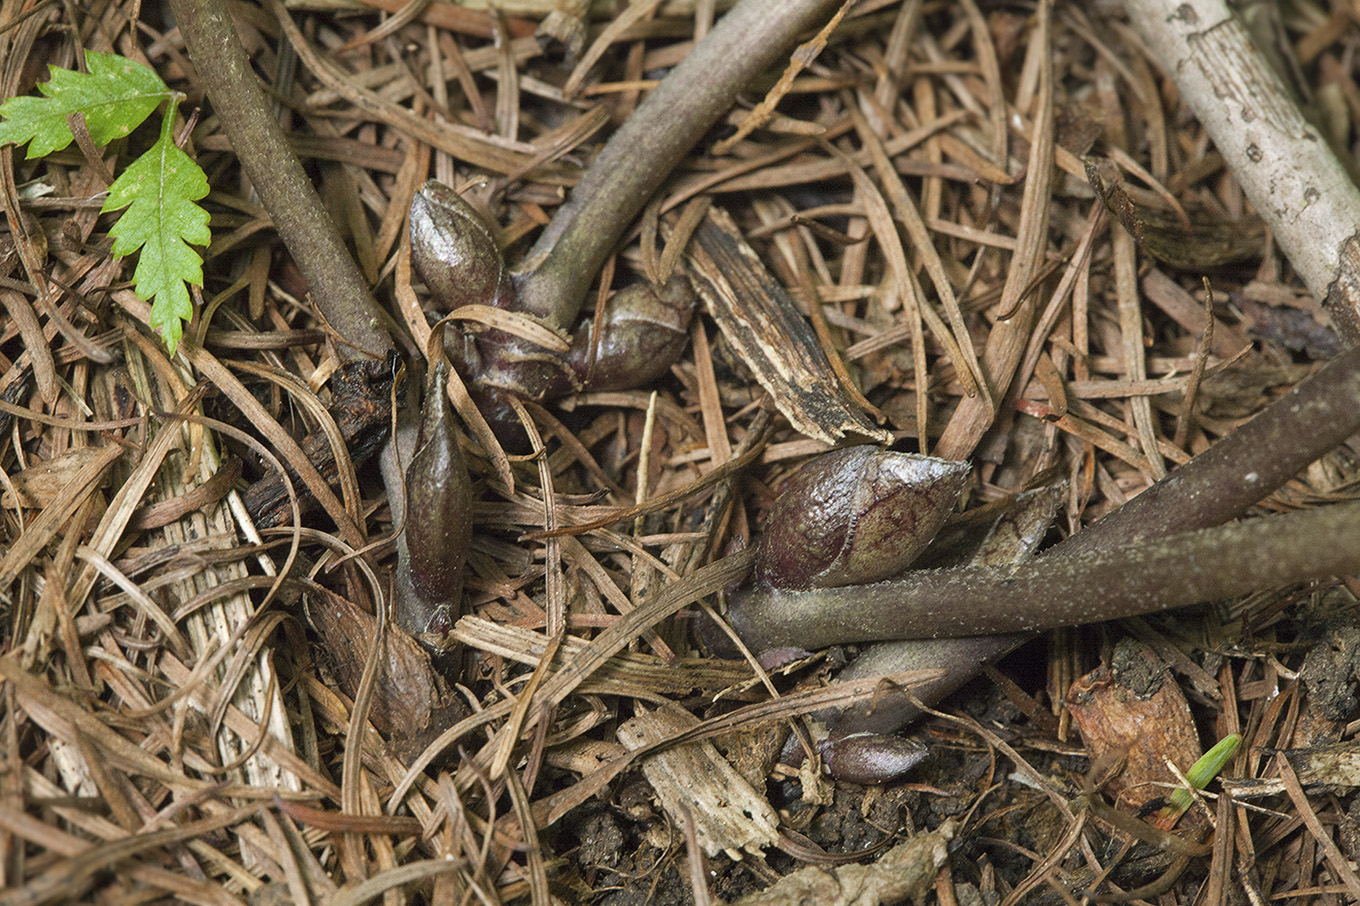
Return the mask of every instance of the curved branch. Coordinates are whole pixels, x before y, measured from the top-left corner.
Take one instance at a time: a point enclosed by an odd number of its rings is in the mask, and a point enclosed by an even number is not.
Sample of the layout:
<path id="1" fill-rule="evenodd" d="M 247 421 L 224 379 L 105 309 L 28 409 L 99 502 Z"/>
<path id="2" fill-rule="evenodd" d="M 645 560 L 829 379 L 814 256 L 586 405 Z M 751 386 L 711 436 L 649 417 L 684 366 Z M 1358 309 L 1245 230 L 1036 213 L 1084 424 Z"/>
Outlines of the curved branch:
<path id="1" fill-rule="evenodd" d="M 592 281 L 637 214 L 680 161 L 732 105 L 739 93 L 784 56 L 800 35 L 814 28 L 841 4 L 841 0 L 741 0 L 658 85 L 604 146 L 573 192 L 570 200 L 558 209 L 529 254 L 517 278 L 520 309 L 565 330 L 573 324 Z"/>
<path id="2" fill-rule="evenodd" d="M 225 0 L 170 0 L 170 4 L 195 66 L 243 168 L 255 188 L 307 284 L 320 311 L 342 338 L 365 356 L 379 357 L 393 346 L 385 327 L 383 314 L 271 110 L 230 17 Z"/>

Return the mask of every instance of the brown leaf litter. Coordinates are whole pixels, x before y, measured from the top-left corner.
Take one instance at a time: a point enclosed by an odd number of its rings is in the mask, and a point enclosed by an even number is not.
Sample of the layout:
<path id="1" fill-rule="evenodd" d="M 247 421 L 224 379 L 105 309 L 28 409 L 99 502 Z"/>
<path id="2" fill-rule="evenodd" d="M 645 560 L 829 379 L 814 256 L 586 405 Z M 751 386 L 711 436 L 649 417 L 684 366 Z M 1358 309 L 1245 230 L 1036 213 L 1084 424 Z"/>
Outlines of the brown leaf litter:
<path id="1" fill-rule="evenodd" d="M 710 558 L 757 533 L 780 480 L 847 430 L 974 463 L 966 510 L 1066 478 L 1063 532 L 1100 518 L 1240 424 L 1336 346 L 1325 315 L 1299 292 L 1284 261 L 1254 232 L 1251 207 L 1114 7 L 1059 4 L 1049 18 L 1026 4 L 861 2 L 790 70 L 768 109 L 738 113 L 685 160 L 612 266 L 620 281 L 712 259 L 712 230 L 809 324 L 796 348 L 776 333 L 742 337 L 718 310 L 692 328 L 691 352 L 656 386 L 530 407 L 546 446 L 537 460 L 504 455 L 474 421 L 466 445 L 478 499 L 461 652 L 432 657 L 385 623 L 394 526 L 364 443 L 386 432 L 393 370 L 348 408 L 336 337 L 318 317 L 208 107 L 179 133 L 213 179 L 207 285 L 179 355 L 170 360 L 113 258 L 97 195 L 127 158 L 120 144 L 93 160 L 74 150 L 31 162 L 0 152 L 0 296 L 7 314 L 0 340 L 0 641 L 0 902 L 391 903 L 452 902 L 745 902 L 1056 902 L 1138 895 L 1201 903 L 1360 900 L 1354 738 L 1359 664 L 1353 582 L 1267 594 L 1187 612 L 1054 633 L 999 666 L 1008 682 L 969 690 L 916 730 L 935 754 L 906 784 L 804 795 L 791 757 L 818 709 L 873 699 L 875 688 L 831 684 L 836 651 L 759 680 L 748 664 L 692 657 L 689 606 L 737 580 L 750 554 Z M 412 194 L 431 175 L 478 195 L 512 249 L 548 219 L 604 137 L 714 18 L 714 4 L 634 4 L 623 17 L 564 0 L 552 7 L 553 29 L 590 47 L 577 58 L 533 34 L 547 6 L 362 3 L 232 4 L 237 23 L 295 144 L 414 361 L 429 339 L 402 238 Z M 197 106 L 205 100 L 177 33 L 152 4 L 5 4 L 0 10 L 4 97 L 30 93 L 45 65 L 75 65 L 74 42 L 147 61 Z M 1299 57 L 1325 132 L 1353 146 L 1360 103 L 1350 69 L 1360 37 L 1352 10 L 1301 0 L 1283 7 L 1276 37 Z M 1191 809 L 1196 830 L 1158 830 L 1177 852 L 1138 842 L 1136 807 L 1166 793 L 1200 749 L 1233 732 L 1244 738 L 1236 758 Z M 1360 459 L 1345 445 L 1262 503 L 1283 510 L 1354 495 Z M 710 740 L 733 731 L 787 736 L 794 740 L 755 781 L 737 778 Z M 1155 671 L 1158 700 L 1112 692 L 1133 640 Z M 735 844 L 714 846 L 707 808 L 740 783 Z M 830 368 L 789 382 L 782 358 L 816 347 Z M 1091 763 L 1122 747 L 1125 773 L 1092 793 Z M 1088 151 L 1102 163 L 1114 219 L 1086 178 Z M 686 263 L 657 236 L 695 234 Z M 256 525 L 242 499 L 267 497 L 271 517 Z M 742 101 L 757 106 L 777 72 Z M 719 786 L 695 784 L 696 761 Z"/>

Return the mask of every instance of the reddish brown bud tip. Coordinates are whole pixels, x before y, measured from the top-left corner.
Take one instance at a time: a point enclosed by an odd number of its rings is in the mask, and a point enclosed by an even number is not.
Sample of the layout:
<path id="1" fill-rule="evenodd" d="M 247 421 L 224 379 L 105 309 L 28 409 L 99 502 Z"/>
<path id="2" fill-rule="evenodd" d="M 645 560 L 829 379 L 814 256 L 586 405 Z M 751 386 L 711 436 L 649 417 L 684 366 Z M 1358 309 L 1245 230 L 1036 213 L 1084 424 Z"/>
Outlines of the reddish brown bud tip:
<path id="1" fill-rule="evenodd" d="M 885 452 L 867 445 L 831 452 L 810 463 L 789 480 L 768 516 L 766 533 L 761 539 L 756 564 L 756 580 L 780 589 L 827 588 L 875 582 L 902 572 L 932 540 L 956 501 L 971 467 L 965 462 L 948 461 L 914 454 Z"/>
<path id="2" fill-rule="evenodd" d="M 844 737 L 831 736 L 821 744 L 820 749 L 824 770 L 831 776 L 843 781 L 865 785 L 885 783 L 896 778 L 917 765 L 928 753 L 927 747 L 919 741 L 898 736 L 860 733 Z"/>
<path id="3" fill-rule="evenodd" d="M 627 287 L 610 298 L 605 312 L 598 342 L 592 345 L 591 322 L 585 322 L 575 333 L 568 361 L 588 390 L 621 390 L 641 386 L 665 373 L 683 352 L 688 342 L 688 328 L 695 306 L 696 297 L 687 278 L 679 274 L 659 287 L 646 283 Z"/>
<path id="4" fill-rule="evenodd" d="M 446 313 L 466 304 L 482 304 L 506 307 L 513 296 L 513 288 L 491 229 L 481 214 L 448 186 L 431 179 L 414 195 L 410 213 L 410 231 L 413 265 L 426 285 L 430 296 L 428 307 Z"/>

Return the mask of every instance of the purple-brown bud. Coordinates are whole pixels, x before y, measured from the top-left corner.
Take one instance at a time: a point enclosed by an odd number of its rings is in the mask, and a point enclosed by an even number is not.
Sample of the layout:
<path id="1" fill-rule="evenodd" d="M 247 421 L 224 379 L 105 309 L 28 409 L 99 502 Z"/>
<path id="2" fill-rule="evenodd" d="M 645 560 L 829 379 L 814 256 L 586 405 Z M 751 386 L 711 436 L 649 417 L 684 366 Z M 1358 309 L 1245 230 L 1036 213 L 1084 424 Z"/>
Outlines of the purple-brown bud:
<path id="1" fill-rule="evenodd" d="M 927 747 L 919 741 L 899 736 L 861 733 L 855 735 L 827 738 L 819 748 L 824 771 L 839 780 L 863 785 L 880 784 L 890 781 L 905 773 L 922 761 L 928 753 Z"/>
<path id="2" fill-rule="evenodd" d="M 688 330 L 697 299 L 686 276 L 676 275 L 659 287 L 649 283 L 636 284 L 622 289 L 608 301 L 592 360 L 592 323 L 584 320 L 574 333 L 568 362 L 588 390 L 622 390 L 641 386 L 664 374 L 683 352 L 688 341 Z"/>
<path id="3" fill-rule="evenodd" d="M 418 446 L 406 473 L 407 489 L 406 523 L 398 572 L 397 623 L 416 636 L 445 633 L 457 616 L 461 604 L 465 562 L 471 539 L 472 492 L 468 471 L 462 457 L 445 388 L 448 364 L 436 364 L 423 408 Z"/>
<path id="4" fill-rule="evenodd" d="M 966 462 L 950 461 L 915 454 L 886 452 L 867 445 L 830 452 L 810 463 L 790 479 L 767 517 L 767 528 L 758 549 L 754 582 L 784 589 L 827 588 L 875 582 L 902 572 L 930 543 L 953 507 L 971 468 Z"/>
<path id="5" fill-rule="evenodd" d="M 522 437 L 510 398 L 546 401 L 582 389 L 613 390 L 634 388 L 664 373 L 683 352 L 696 299 L 686 277 L 679 276 L 658 287 L 645 284 L 623 289 L 608 302 L 598 339 L 592 337 L 590 320 L 578 326 L 565 356 L 502 329 L 453 330 L 446 336 L 446 349 L 484 415 L 504 442 L 519 448 Z M 411 262 L 429 290 L 424 309 L 441 317 L 469 303 L 487 305 L 524 314 L 515 287 L 526 275 L 509 272 L 490 225 L 476 209 L 446 185 L 429 180 L 414 197 L 410 212 Z M 543 326 L 555 331 L 561 326 L 536 317 Z"/>
<path id="6" fill-rule="evenodd" d="M 414 197 L 410 212 L 412 263 L 429 290 L 427 306 L 445 314 L 465 304 L 493 305 L 502 308 L 513 308 L 514 289 L 490 226 L 479 212 L 447 185 L 430 179 Z"/>
<path id="7" fill-rule="evenodd" d="M 1017 496 L 987 530 L 983 539 L 960 562 L 947 564 L 976 566 L 1018 564 L 1032 555 L 1047 533 L 1066 486 L 1062 484 L 1023 492 Z M 920 713 L 914 698 L 887 687 L 871 701 L 846 708 L 838 715 L 824 715 L 823 719 L 831 725 L 831 737 L 854 737 L 869 734 L 892 733 Z M 866 645 L 858 656 L 837 676 L 840 681 L 858 681 L 920 668 L 924 664 L 932 663 L 930 649 L 941 641 L 884 641 Z"/>

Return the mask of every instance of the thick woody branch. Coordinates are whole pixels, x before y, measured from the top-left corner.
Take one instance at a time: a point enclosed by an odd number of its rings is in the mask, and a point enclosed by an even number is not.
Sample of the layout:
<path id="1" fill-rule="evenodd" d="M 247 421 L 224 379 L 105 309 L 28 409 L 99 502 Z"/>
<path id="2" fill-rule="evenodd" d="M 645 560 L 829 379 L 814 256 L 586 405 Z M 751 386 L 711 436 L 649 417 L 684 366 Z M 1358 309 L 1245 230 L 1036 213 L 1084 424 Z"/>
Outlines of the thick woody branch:
<path id="1" fill-rule="evenodd" d="M 1124 0 L 1130 18 L 1216 145 L 1241 186 L 1270 228 L 1276 240 L 1315 297 L 1325 300 L 1334 321 L 1350 342 L 1360 341 L 1360 191 L 1325 139 L 1302 115 L 1282 80 L 1225 0 Z"/>
<path id="2" fill-rule="evenodd" d="M 393 346 L 383 323 L 383 314 L 270 108 L 231 19 L 225 0 L 171 0 L 170 4 L 192 60 L 244 170 L 251 181 L 308 286 L 319 309 L 344 340 L 364 355 L 379 357 Z"/>

